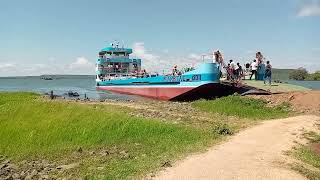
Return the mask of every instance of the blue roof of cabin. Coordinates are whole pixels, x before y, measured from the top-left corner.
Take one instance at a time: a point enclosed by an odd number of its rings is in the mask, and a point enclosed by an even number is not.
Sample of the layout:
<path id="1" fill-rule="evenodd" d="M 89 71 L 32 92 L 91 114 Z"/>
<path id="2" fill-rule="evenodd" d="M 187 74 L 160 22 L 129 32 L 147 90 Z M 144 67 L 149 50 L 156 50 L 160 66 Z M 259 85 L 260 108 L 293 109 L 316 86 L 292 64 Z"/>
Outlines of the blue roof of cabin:
<path id="1" fill-rule="evenodd" d="M 101 48 L 101 52 L 125 52 L 129 54 L 133 53 L 132 52 L 132 49 L 130 48 L 121 48 L 111 47 L 107 47 L 102 49 Z"/>

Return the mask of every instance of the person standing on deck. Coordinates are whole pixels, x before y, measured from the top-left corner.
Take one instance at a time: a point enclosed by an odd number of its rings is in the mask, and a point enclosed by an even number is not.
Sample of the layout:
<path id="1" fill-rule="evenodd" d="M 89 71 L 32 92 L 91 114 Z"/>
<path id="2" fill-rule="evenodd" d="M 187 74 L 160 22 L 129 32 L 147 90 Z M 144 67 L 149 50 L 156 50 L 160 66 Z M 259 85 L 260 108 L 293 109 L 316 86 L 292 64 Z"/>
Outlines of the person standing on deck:
<path id="1" fill-rule="evenodd" d="M 258 62 L 258 65 L 260 65 L 263 61 L 264 58 L 261 52 L 257 52 L 256 54 L 256 58 Z"/>
<path id="2" fill-rule="evenodd" d="M 215 63 L 219 64 L 219 49 L 218 51 L 214 51 L 213 55 L 215 62 Z"/>
<path id="3" fill-rule="evenodd" d="M 220 51 L 218 50 L 216 51 L 215 51 L 213 55 L 214 55 L 214 59 L 216 63 L 221 64 L 222 64 L 223 60 L 223 57 Z"/>
<path id="4" fill-rule="evenodd" d="M 252 80 L 252 76 L 255 75 L 255 80 L 257 80 L 257 71 L 258 63 L 257 65 L 256 60 L 252 60 L 254 61 L 251 63 L 251 73 L 250 80 Z"/>
<path id="5" fill-rule="evenodd" d="M 219 66 L 220 76 L 221 79 L 222 75 L 222 70 L 220 69 L 224 66 L 223 63 L 224 65 L 223 61 L 223 57 L 220 51 L 219 50 L 215 51 L 213 55 L 214 55 L 215 64 L 216 62 Z"/>
<path id="6" fill-rule="evenodd" d="M 269 83 L 269 85 L 271 85 L 271 81 L 272 77 L 271 79 L 272 75 L 272 67 L 269 61 L 267 61 L 266 64 L 265 74 L 264 79 L 264 83 L 265 85 L 267 80 Z"/>
<path id="7" fill-rule="evenodd" d="M 175 64 L 172 70 L 172 74 L 173 76 L 177 76 L 178 74 L 177 64 L 176 66 Z"/>

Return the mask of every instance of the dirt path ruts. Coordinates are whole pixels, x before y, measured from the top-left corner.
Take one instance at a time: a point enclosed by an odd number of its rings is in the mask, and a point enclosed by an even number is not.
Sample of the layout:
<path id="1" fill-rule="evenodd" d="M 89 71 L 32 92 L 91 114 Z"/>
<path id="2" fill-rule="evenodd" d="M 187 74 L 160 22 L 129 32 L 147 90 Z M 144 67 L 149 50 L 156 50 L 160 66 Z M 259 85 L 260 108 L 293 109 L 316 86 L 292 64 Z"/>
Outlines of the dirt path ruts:
<path id="1" fill-rule="evenodd" d="M 212 179 L 270 179 L 288 179 L 292 180 L 299 179 L 305 179 L 303 176 L 289 169 L 286 165 L 288 157 L 284 155 L 284 151 L 291 149 L 294 144 L 294 141 L 306 130 L 315 130 L 316 128 L 315 124 L 320 120 L 319 116 L 305 115 L 304 116 L 300 116 L 277 120 L 267 121 L 259 125 L 241 132 L 236 135 L 226 142 L 212 148 L 204 154 L 194 155 L 178 163 L 173 167 L 159 173 L 155 179 L 176 180 L 182 179 L 189 180 Z"/>

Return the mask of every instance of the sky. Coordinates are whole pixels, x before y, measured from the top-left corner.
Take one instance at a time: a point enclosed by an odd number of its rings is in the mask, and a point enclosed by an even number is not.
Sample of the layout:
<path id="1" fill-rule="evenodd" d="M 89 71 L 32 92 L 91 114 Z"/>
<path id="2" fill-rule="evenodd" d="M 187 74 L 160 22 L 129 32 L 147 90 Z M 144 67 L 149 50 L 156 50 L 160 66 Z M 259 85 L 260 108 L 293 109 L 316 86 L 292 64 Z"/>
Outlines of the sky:
<path id="1" fill-rule="evenodd" d="M 147 71 L 162 71 L 170 68 L 176 63 L 179 67 L 196 65 L 202 62 L 201 55 L 207 54 L 205 61 L 209 62 L 211 58 L 209 54 L 218 49 L 222 52 L 226 60 L 232 59 L 241 63 L 250 62 L 255 56 L 255 52 L 261 51 L 266 58 L 276 68 L 292 68 L 305 67 L 308 71 L 313 72 L 320 69 L 320 0 L 199 0 L 195 1 L 179 0 L 87 0 L 31 0 L 0 0 L 0 76 L 23 76 L 47 74 L 95 74 L 95 62 L 98 52 L 115 40 L 120 41 L 124 46 L 133 48 L 133 57 L 142 58 L 143 64 Z"/>

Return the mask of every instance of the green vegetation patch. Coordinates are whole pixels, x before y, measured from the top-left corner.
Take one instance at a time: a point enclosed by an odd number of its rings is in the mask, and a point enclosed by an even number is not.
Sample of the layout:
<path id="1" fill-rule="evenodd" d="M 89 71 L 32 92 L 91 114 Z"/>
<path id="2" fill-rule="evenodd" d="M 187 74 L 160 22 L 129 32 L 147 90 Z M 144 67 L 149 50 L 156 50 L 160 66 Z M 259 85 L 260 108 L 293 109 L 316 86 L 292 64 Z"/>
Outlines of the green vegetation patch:
<path id="1" fill-rule="evenodd" d="M 300 173 L 301 174 L 302 174 L 306 177 L 311 180 L 320 180 L 320 172 L 312 170 L 309 169 L 300 164 L 294 164 L 292 167 L 292 169 Z"/>
<path id="2" fill-rule="evenodd" d="M 163 162 L 176 158 L 187 152 L 193 151 L 205 146 L 219 136 L 211 132 L 181 125 L 165 123 L 156 120 L 133 117 L 127 114 L 128 110 L 115 106 L 81 104 L 77 103 L 61 101 L 50 101 L 41 99 L 37 94 L 29 93 L 0 93 L 0 155 L 5 155 L 17 161 L 32 159 L 48 159 L 52 161 L 75 156 L 74 152 L 80 149 L 85 152 L 94 151 L 101 149 L 117 149 L 121 156 L 110 157 L 101 161 L 86 156 L 80 163 L 81 176 L 95 177 L 113 179 L 122 179 L 143 174 L 152 170 L 160 167 Z M 90 167 L 95 165 L 98 161 L 106 170 L 97 172 Z M 68 163 L 73 161 L 73 159 L 69 159 Z"/>
<path id="3" fill-rule="evenodd" d="M 301 146 L 291 152 L 292 156 L 294 157 L 302 162 L 303 163 L 297 163 L 292 166 L 293 169 L 299 172 L 304 175 L 308 178 L 314 180 L 319 180 L 320 178 L 320 153 L 319 155 L 320 149 L 320 143 L 320 135 L 314 132 L 310 132 L 305 134 L 305 138 L 307 138 L 310 142 L 310 144 L 308 145 Z"/>
<path id="4" fill-rule="evenodd" d="M 320 135 L 314 132 L 310 132 L 306 134 L 305 133 L 305 138 L 307 138 L 310 142 L 309 147 L 308 145 L 300 147 L 294 151 L 293 155 L 300 160 L 309 164 L 316 168 L 319 168 L 320 170 L 320 156 L 315 151 L 316 148 L 320 148 L 320 144 L 318 147 L 316 145 L 320 143 Z"/>
<path id="5" fill-rule="evenodd" d="M 279 106 L 273 107 L 267 107 L 267 102 L 262 100 L 250 99 L 251 98 L 242 97 L 238 95 L 229 96 L 220 98 L 213 100 L 200 100 L 193 103 L 193 107 L 194 106 L 202 110 L 207 112 L 218 113 L 229 116 L 234 116 L 242 118 L 257 119 L 261 120 L 264 119 L 269 119 L 282 117 L 286 117 L 290 111 L 289 104 L 283 104 Z"/>
<path id="6" fill-rule="evenodd" d="M 314 152 L 314 151 L 311 147 L 305 146 L 303 146 L 294 152 L 295 157 L 296 157 L 300 160 L 309 164 L 317 168 L 320 168 L 320 156 Z"/>
<path id="7" fill-rule="evenodd" d="M 289 77 L 290 79 L 297 80 L 306 80 L 319 81 L 320 79 L 320 71 L 316 71 L 315 73 L 310 73 L 304 68 L 301 67 L 297 69 L 290 72 Z"/>

